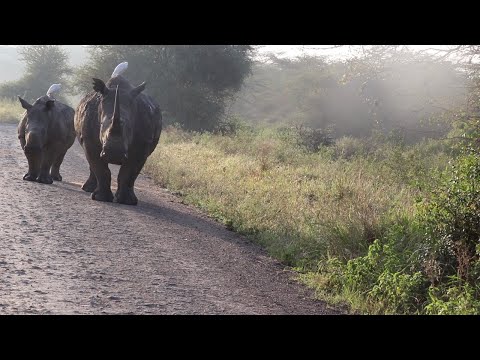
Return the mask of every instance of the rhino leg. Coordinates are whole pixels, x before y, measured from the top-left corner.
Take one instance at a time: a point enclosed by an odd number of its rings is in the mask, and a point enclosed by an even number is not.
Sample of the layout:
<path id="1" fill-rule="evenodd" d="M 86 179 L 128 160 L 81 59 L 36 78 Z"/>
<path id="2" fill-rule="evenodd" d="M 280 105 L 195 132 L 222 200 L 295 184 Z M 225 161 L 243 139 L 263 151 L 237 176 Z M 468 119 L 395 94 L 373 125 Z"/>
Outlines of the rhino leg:
<path id="1" fill-rule="evenodd" d="M 91 198 L 98 201 L 111 202 L 113 201 L 113 194 L 111 190 L 111 173 L 107 163 L 102 162 L 99 158 L 91 162 L 91 168 L 97 180 L 97 184 L 95 189 L 92 193 Z"/>
<path id="2" fill-rule="evenodd" d="M 82 187 L 87 192 L 92 192 L 91 196 L 92 200 L 107 202 L 113 202 L 113 194 L 111 190 L 111 173 L 107 163 L 102 161 L 99 156 L 101 150 L 101 146 L 100 142 L 96 143 L 89 143 L 83 142 L 83 148 L 90 167 L 90 177 Z M 88 187 L 84 186 L 88 184 Z"/>
<path id="3" fill-rule="evenodd" d="M 117 180 L 118 184 L 118 188 L 114 199 L 115 202 L 128 205 L 137 205 L 138 200 L 134 192 L 134 185 L 135 181 L 144 165 L 146 158 L 142 160 L 131 160 L 121 166 L 118 176 Z"/>
<path id="4" fill-rule="evenodd" d="M 28 173 L 24 175 L 23 180 L 30 181 L 36 181 L 37 177 L 38 176 L 29 172 Z"/>
<path id="5" fill-rule="evenodd" d="M 53 148 L 47 150 L 44 155 L 40 170 L 40 173 L 37 179 L 37 183 L 38 182 L 46 184 L 51 184 L 53 183 L 53 179 L 51 175 L 50 174 L 50 169 L 55 158 L 55 152 Z"/>
<path id="6" fill-rule="evenodd" d="M 62 151 L 59 156 L 55 159 L 51 167 L 50 174 L 53 180 L 58 181 L 62 181 L 62 177 L 60 174 L 59 170 L 62 163 L 65 155 L 66 155 L 66 151 Z"/>
<path id="7" fill-rule="evenodd" d="M 40 167 L 42 158 L 42 154 L 29 154 L 27 157 L 28 164 L 29 168 L 27 174 L 24 175 L 23 180 L 30 181 L 36 181 L 38 176 L 40 172 Z"/>
<path id="8" fill-rule="evenodd" d="M 83 183 L 82 189 L 87 192 L 92 192 L 96 189 L 97 185 L 97 180 L 94 173 L 93 172 L 90 167 L 90 173 L 89 177 L 84 184 Z"/>

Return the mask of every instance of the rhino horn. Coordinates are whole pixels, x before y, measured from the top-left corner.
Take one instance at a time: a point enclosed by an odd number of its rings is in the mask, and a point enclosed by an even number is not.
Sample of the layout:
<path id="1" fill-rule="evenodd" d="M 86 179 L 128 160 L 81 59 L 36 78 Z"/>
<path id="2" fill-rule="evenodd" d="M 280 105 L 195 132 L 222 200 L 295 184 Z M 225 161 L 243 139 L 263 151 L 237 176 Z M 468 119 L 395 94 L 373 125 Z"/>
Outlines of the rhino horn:
<path id="1" fill-rule="evenodd" d="M 120 105 L 118 89 L 118 85 L 117 85 L 115 94 L 114 107 L 114 111 L 112 121 L 112 125 L 111 129 L 112 133 L 116 134 L 120 134 L 121 133 L 120 114 Z"/>

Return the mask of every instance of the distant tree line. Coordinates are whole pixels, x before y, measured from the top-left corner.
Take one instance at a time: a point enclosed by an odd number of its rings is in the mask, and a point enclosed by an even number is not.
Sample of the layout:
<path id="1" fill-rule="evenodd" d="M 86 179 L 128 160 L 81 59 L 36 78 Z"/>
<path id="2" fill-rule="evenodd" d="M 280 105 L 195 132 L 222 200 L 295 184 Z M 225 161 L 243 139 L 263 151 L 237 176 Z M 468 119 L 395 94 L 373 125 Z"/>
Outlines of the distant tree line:
<path id="1" fill-rule="evenodd" d="M 5 83 L 0 86 L 0 96 L 11 97 L 18 95 L 25 95 L 27 100 L 31 101 L 44 94 L 51 84 L 59 82 L 66 85 L 62 94 L 84 94 L 92 89 L 92 77 L 108 80 L 113 70 L 120 62 L 128 61 L 129 67 L 124 76 L 135 85 L 144 81 L 148 82 L 146 92 L 155 97 L 160 104 L 167 122 L 175 122 L 186 129 L 200 131 L 213 130 L 223 116 L 227 100 L 231 99 L 240 88 L 244 80 L 251 73 L 253 46 L 246 45 L 94 45 L 89 48 L 89 60 L 85 65 L 72 70 L 68 65 L 68 56 L 60 46 L 48 45 L 22 47 L 19 51 L 20 57 L 26 64 L 26 74 L 19 80 Z M 70 81 L 66 83 L 66 77 L 72 74 Z"/>
<path id="2" fill-rule="evenodd" d="M 373 46 L 364 48 L 347 61 L 335 61 L 322 57 L 303 56 L 295 59 L 278 58 L 272 55 L 266 62 L 254 61 L 255 46 L 246 45 L 96 45 L 88 47 L 89 61 L 79 68 L 69 66 L 68 56 L 62 46 L 50 45 L 21 46 L 18 51 L 20 59 L 25 63 L 25 74 L 20 80 L 0 83 L 0 97 L 12 98 L 20 95 L 30 102 L 43 95 L 52 83 L 60 83 L 64 86 L 59 98 L 65 101 L 67 95 L 81 96 L 92 89 L 92 77 L 108 79 L 116 65 L 124 61 L 130 62 L 125 77 L 135 85 L 147 80 L 146 92 L 155 97 L 160 103 L 166 123 L 176 123 L 187 130 L 208 131 L 215 130 L 225 115 L 235 114 L 251 122 L 277 125 L 294 124 L 320 129 L 332 128 L 335 136 L 347 135 L 366 136 L 374 129 L 386 132 L 397 131 L 413 139 L 425 136 L 439 136 L 445 132 L 453 118 L 462 118 L 469 121 L 477 116 L 479 105 L 479 63 L 476 59 L 480 53 L 480 47 L 471 45 L 454 46 L 437 54 L 415 53 L 400 46 Z"/>
<path id="3" fill-rule="evenodd" d="M 62 84 L 62 92 L 56 97 L 61 101 L 66 101 L 65 96 L 68 92 L 69 87 L 67 77 L 72 74 L 72 69 L 68 64 L 68 55 L 61 46 L 53 45 L 34 45 L 32 46 L 22 46 L 18 49 L 19 59 L 25 63 L 25 74 L 18 80 L 5 82 L 0 85 L 0 97 L 14 98 L 18 95 L 24 97 L 27 101 L 32 102 L 39 97 L 46 94 L 49 87 L 54 83 L 58 83 Z"/>
<path id="4" fill-rule="evenodd" d="M 447 130 L 452 119 L 452 113 L 464 107 L 466 99 L 468 78 L 454 63 L 405 50 L 395 51 L 390 50 L 383 53 L 375 52 L 352 58 L 347 61 L 332 61 L 324 57 L 302 56 L 295 59 L 279 58 L 273 55 L 266 61 L 254 64 L 252 76 L 246 80 L 244 86 L 230 107 L 230 113 L 236 114 L 250 122 L 277 125 L 307 126 L 319 129 L 331 129 L 337 137 L 342 135 L 367 136 L 374 130 L 390 133 L 393 131 L 412 140 L 427 137 L 442 136 Z"/>

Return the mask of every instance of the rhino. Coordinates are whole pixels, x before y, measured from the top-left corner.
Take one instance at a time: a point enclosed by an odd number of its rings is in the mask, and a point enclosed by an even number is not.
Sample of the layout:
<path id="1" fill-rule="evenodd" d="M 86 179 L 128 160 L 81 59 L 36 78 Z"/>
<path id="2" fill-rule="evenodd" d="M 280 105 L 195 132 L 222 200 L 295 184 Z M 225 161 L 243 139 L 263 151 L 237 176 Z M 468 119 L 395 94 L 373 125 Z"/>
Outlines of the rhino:
<path id="1" fill-rule="evenodd" d="M 63 161 L 65 154 L 75 141 L 74 118 L 75 110 L 71 107 L 56 100 L 52 96 L 44 95 L 36 100 L 32 105 L 22 98 L 18 97 L 22 107 L 26 110 L 18 126 L 18 136 L 20 143 L 28 162 L 28 172 L 24 175 L 23 180 L 31 181 L 35 181 L 46 184 L 52 184 L 53 180 L 58 181 L 62 181 L 62 177 L 60 174 L 60 167 Z"/>
<path id="2" fill-rule="evenodd" d="M 162 117 L 160 108 L 153 98 L 143 92 L 146 86 L 146 81 L 134 88 L 122 75 L 114 75 L 105 83 L 102 79 L 93 78 L 93 90 L 83 97 L 77 107 L 75 115 L 75 129 L 78 141 L 84 150 L 90 169 L 90 175 L 81 188 L 85 191 L 90 192 L 93 200 L 131 205 L 137 205 L 138 201 L 134 191 L 134 184 L 148 157 L 154 150 L 158 144 L 162 128 Z M 108 164 L 120 165 L 117 181 L 118 187 L 114 197 L 111 188 L 111 174 Z"/>

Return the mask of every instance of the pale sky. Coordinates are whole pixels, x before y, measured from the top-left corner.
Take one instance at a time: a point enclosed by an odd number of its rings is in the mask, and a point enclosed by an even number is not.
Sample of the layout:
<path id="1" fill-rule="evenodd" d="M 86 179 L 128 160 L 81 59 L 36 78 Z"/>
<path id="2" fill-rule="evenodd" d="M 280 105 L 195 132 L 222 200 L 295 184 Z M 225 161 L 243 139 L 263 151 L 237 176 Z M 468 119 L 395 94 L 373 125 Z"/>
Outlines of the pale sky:
<path id="1" fill-rule="evenodd" d="M 333 49 L 334 45 L 263 45 L 259 50 L 259 54 L 270 52 L 278 54 L 282 53 L 288 57 L 295 57 L 304 53 L 308 55 L 321 55 L 332 56 L 342 58 L 348 58 L 351 54 L 351 48 L 347 46 Z M 433 48 L 438 49 L 446 48 L 449 45 L 409 45 L 407 46 L 413 50 L 424 50 Z"/>
<path id="2" fill-rule="evenodd" d="M 302 54 L 313 55 L 320 55 L 333 56 L 337 58 L 347 58 L 352 55 L 350 46 L 345 46 L 338 48 L 333 48 L 335 45 L 261 45 L 259 49 L 259 54 L 261 55 L 269 52 L 273 52 L 278 56 L 295 57 Z M 408 45 L 411 49 L 418 50 L 424 50 L 430 48 L 444 48 L 449 45 Z M 0 45 L 1 46 L 11 46 L 15 47 L 18 45 Z"/>

